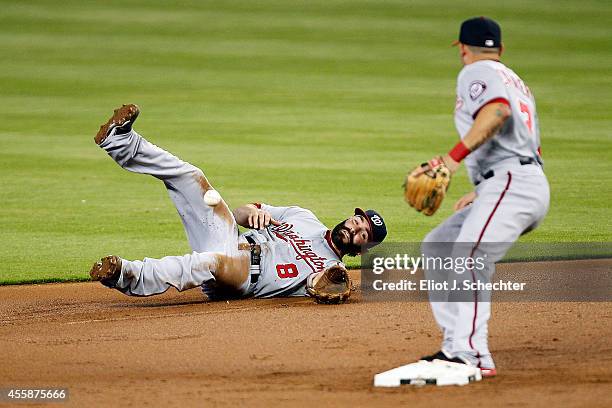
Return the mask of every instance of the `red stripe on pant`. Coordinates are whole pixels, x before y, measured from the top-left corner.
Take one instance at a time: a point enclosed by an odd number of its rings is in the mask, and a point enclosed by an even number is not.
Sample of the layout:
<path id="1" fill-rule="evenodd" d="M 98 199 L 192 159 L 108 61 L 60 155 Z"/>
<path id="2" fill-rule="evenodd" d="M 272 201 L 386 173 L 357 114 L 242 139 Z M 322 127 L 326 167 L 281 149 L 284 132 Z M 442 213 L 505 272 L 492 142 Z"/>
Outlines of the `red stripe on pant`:
<path id="1" fill-rule="evenodd" d="M 481 231 L 481 232 L 477 241 L 471 252 L 470 257 L 474 257 L 473 256 L 481 241 L 487 228 L 505 195 L 510 186 L 512 180 L 512 176 L 510 172 L 507 172 L 508 178 L 507 183 L 498 200 Z M 472 329 L 471 333 L 469 337 L 469 345 L 473 350 L 477 352 L 478 359 L 480 355 L 478 351 L 474 348 L 473 344 L 472 339 L 475 333 L 477 316 L 478 310 L 478 291 L 475 291 L 474 298 L 474 315 L 472 323 Z M 475 284 L 476 278 L 473 270 L 471 270 L 472 280 Z"/>

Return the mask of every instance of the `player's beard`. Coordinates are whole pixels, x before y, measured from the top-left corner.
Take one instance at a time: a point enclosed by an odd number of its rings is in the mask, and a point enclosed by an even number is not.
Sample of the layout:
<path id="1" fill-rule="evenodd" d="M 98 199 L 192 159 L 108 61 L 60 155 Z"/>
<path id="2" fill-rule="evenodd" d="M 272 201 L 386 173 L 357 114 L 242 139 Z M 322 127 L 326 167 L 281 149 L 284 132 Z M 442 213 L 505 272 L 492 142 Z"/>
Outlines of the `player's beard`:
<path id="1" fill-rule="evenodd" d="M 353 239 L 354 238 L 349 229 L 344 226 L 346 220 L 345 220 L 334 227 L 331 233 L 331 239 L 333 243 L 336 247 L 342 254 L 346 254 L 350 256 L 354 256 L 358 255 L 361 251 L 361 247 L 352 243 Z M 350 243 L 344 243 L 342 239 L 343 237 L 342 231 L 345 230 L 350 239 Z"/>

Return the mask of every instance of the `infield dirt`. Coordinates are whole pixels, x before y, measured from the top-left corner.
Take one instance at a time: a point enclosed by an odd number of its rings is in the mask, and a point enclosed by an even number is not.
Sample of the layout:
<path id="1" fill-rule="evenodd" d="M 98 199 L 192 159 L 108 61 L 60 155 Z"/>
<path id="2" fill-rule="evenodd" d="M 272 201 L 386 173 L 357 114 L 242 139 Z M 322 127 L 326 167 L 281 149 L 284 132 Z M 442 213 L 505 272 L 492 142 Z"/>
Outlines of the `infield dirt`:
<path id="1" fill-rule="evenodd" d="M 316 305 L 308 298 L 206 302 L 198 289 L 179 293 L 173 290 L 153 298 L 130 298 L 94 282 L 0 287 L 0 348 L 1 352 L 0 387 L 68 387 L 70 397 L 67 406 L 403 406 L 612 406 L 612 311 L 609 303 L 494 303 L 490 328 L 490 345 L 498 366 L 498 377 L 463 387 L 438 387 L 379 389 L 372 387 L 373 374 L 410 362 L 439 348 L 439 333 L 427 303 L 362 302 L 358 291 L 348 304 L 333 306 Z"/>

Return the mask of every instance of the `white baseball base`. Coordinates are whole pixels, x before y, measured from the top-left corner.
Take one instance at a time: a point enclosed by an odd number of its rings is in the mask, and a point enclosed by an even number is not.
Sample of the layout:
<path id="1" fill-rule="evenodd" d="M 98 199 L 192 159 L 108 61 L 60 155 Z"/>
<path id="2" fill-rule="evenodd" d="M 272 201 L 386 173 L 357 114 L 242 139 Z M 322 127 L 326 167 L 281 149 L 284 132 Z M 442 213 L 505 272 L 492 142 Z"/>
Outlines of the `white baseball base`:
<path id="1" fill-rule="evenodd" d="M 421 361 L 398 367 L 394 369 L 374 375 L 374 387 L 398 387 L 404 384 L 417 385 L 434 384 L 439 386 L 452 385 L 465 385 L 473 381 L 480 381 L 482 378 L 481 373 L 479 368 L 469 365 L 438 360 L 434 360 L 433 362 Z"/>

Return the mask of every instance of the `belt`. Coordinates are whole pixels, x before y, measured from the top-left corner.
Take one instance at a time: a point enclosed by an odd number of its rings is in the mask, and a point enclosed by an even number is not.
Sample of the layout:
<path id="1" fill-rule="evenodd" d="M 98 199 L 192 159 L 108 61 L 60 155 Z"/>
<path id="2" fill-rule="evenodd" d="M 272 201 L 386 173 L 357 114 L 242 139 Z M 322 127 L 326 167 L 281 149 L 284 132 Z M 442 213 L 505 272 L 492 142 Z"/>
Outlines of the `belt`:
<path id="1" fill-rule="evenodd" d="M 253 284 L 257 282 L 260 276 L 261 272 L 260 266 L 261 260 L 261 247 L 251 236 L 245 235 L 245 239 L 249 242 L 247 243 L 241 243 L 237 246 L 239 250 L 250 250 L 250 275 L 251 283 Z"/>
<path id="2" fill-rule="evenodd" d="M 538 157 L 537 159 L 532 157 L 518 157 L 520 165 L 526 165 L 533 164 L 542 165 L 541 161 Z M 478 185 L 484 180 L 486 180 L 495 176 L 495 174 L 494 170 L 488 170 L 487 172 L 481 173 L 482 180 L 477 181 L 474 185 Z"/>

